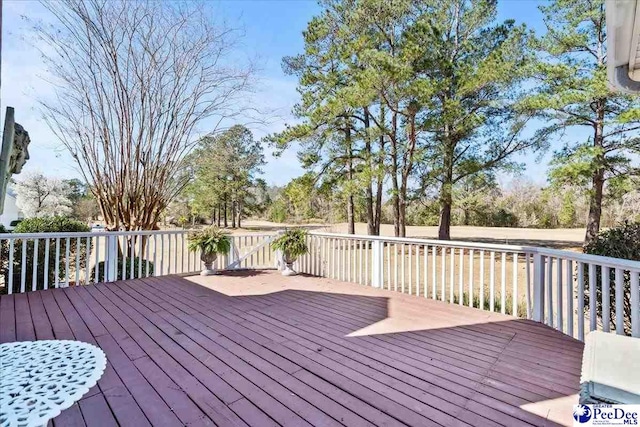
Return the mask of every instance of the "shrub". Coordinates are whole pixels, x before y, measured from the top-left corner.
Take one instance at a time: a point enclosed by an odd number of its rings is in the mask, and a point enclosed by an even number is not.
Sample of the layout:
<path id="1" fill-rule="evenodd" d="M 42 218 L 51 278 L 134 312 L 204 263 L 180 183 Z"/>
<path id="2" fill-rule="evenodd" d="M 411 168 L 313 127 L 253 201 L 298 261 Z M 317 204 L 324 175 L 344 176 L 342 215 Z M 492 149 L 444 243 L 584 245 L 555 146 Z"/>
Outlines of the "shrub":
<path id="1" fill-rule="evenodd" d="M 640 223 L 625 222 L 619 226 L 600 232 L 597 237 L 583 248 L 584 253 L 632 260 L 640 260 Z M 623 277 L 623 309 L 625 334 L 630 335 L 631 331 L 631 316 L 630 273 L 625 271 Z M 602 283 L 601 270 L 598 266 L 596 274 L 596 287 L 595 291 L 597 316 L 602 320 Z M 615 305 L 616 297 L 614 289 L 615 277 L 615 270 L 611 268 L 610 273 L 610 315 L 611 325 L 614 326 L 616 322 Z M 588 309 L 592 291 L 589 287 L 588 269 L 585 265 L 584 279 L 585 295 L 584 299 L 585 309 Z"/>
<path id="2" fill-rule="evenodd" d="M 38 239 L 38 245 L 37 254 L 34 253 L 35 249 L 34 239 L 25 239 L 25 264 L 22 263 L 23 253 L 23 239 L 16 239 L 14 243 L 13 260 L 13 292 L 19 292 L 21 279 L 24 268 L 25 282 L 25 290 L 32 290 L 32 286 L 34 274 L 34 255 L 37 260 L 36 277 L 36 290 L 43 289 L 45 274 L 48 280 L 48 286 L 52 286 L 55 281 L 57 267 L 57 278 L 61 281 L 65 279 L 74 277 L 76 266 L 76 254 L 78 257 L 80 270 L 86 267 L 87 255 L 91 251 L 90 242 L 87 248 L 87 239 L 70 237 L 69 239 L 44 238 Z M 59 216 L 45 217 L 24 219 L 14 228 L 14 233 L 40 233 L 89 232 L 90 228 L 84 223 L 68 217 Z M 9 282 L 8 271 L 8 265 L 3 265 L 5 280 L 7 287 Z M 49 243 L 48 264 L 45 259 L 47 239 Z M 59 248 L 59 261 L 56 265 L 56 248 Z M 68 264 L 66 256 L 67 249 L 69 253 Z M 5 249 L 8 257 L 8 248 Z"/>
<path id="3" fill-rule="evenodd" d="M 90 232 L 90 227 L 85 224 L 85 223 L 66 216 L 52 216 L 48 217 L 41 217 L 24 219 L 16 226 L 13 232 L 16 233 L 24 233 L 69 232 Z"/>
<path id="4" fill-rule="evenodd" d="M 118 261 L 116 275 L 116 280 L 121 280 L 135 278 L 148 277 L 154 274 L 154 263 L 138 256 L 132 259 L 128 257 L 124 265 L 121 259 Z M 105 280 L 105 261 L 100 261 L 97 266 L 98 272 L 97 279 L 96 281 L 95 268 L 92 269 L 91 274 L 91 281 L 95 283 L 104 282 Z M 132 262 L 133 264 L 133 277 L 130 276 Z"/>

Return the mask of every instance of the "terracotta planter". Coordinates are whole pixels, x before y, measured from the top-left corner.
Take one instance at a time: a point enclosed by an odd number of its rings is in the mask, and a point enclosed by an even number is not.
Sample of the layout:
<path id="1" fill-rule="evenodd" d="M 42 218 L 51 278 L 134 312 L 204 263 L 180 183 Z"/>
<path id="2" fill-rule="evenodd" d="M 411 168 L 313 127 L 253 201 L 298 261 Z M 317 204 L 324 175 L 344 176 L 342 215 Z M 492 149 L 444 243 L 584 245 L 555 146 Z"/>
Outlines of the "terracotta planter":
<path id="1" fill-rule="evenodd" d="M 201 260 L 204 264 L 204 270 L 203 268 L 199 275 L 205 276 L 214 275 L 218 273 L 213 266 L 217 258 L 217 254 L 213 254 L 201 253 Z"/>

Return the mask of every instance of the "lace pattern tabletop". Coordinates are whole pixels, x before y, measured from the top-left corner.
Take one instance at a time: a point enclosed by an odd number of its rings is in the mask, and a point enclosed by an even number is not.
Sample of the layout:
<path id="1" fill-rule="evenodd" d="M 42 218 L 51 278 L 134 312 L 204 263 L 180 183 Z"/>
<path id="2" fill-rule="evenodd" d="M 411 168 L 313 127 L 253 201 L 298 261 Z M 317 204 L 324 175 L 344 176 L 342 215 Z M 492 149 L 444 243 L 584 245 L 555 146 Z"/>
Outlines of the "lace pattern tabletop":
<path id="1" fill-rule="evenodd" d="M 0 427 L 26 427 L 46 425 L 48 421 L 61 413 L 61 411 L 71 406 L 93 387 L 102 375 L 106 366 L 106 358 L 102 350 L 95 346 L 83 342 L 64 340 L 45 340 L 41 341 L 19 342 L 0 344 Z"/>

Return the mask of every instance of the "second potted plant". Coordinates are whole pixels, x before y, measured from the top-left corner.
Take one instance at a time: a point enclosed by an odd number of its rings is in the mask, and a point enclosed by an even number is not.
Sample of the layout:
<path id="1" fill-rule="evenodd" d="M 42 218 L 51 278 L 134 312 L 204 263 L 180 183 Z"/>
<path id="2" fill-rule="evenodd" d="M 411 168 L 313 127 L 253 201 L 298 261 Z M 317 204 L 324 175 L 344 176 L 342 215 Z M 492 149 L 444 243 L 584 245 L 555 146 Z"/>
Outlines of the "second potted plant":
<path id="1" fill-rule="evenodd" d="M 297 275 L 297 272 L 293 270 L 293 264 L 297 259 L 298 257 L 308 253 L 307 238 L 307 231 L 304 229 L 292 229 L 284 231 L 284 233 L 273 241 L 271 245 L 273 249 L 282 252 L 282 260 L 285 267 L 282 272 L 282 275 L 287 276 Z"/>
<path id="2" fill-rule="evenodd" d="M 218 255 L 225 255 L 229 253 L 231 249 L 231 241 L 229 235 L 218 227 L 210 226 L 200 230 L 196 230 L 189 235 L 189 250 L 194 251 L 201 250 L 201 259 L 204 264 L 204 268 L 200 274 L 206 276 L 216 274 L 216 270 L 213 268 L 213 264 L 216 260 Z"/>

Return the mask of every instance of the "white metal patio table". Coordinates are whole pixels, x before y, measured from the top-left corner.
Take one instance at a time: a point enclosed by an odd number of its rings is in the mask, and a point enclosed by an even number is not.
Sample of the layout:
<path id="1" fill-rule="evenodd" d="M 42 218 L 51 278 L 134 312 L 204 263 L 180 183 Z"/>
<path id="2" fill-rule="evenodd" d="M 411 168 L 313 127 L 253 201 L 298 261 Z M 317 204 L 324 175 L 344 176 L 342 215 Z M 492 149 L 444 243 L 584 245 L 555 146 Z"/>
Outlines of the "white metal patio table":
<path id="1" fill-rule="evenodd" d="M 106 357 L 100 348 L 84 342 L 65 340 L 44 340 L 0 344 L 0 427 L 23 427 L 46 426 L 47 422 L 75 403 L 95 385 L 104 372 L 106 365 Z"/>

